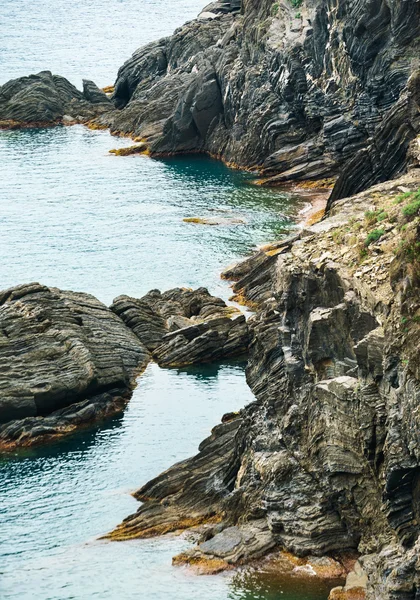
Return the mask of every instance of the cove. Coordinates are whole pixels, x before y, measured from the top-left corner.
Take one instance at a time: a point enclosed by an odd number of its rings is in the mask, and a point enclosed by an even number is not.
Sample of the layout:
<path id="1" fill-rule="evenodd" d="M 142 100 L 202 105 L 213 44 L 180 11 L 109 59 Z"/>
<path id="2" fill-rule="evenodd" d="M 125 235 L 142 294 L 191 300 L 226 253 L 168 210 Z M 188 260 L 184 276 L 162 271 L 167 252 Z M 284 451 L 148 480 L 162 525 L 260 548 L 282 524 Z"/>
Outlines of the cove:
<path id="1" fill-rule="evenodd" d="M 280 191 L 249 185 L 250 175 L 229 169 L 221 163 L 205 157 L 181 157 L 158 161 L 139 156 L 117 157 L 109 154 L 109 148 L 126 146 L 127 141 L 79 126 L 0 133 L 0 152 L 3 186 L 1 225 L 2 286 L 35 279 L 62 288 L 90 292 L 109 304 L 120 292 L 140 296 L 152 288 L 207 285 L 211 291 L 228 299 L 231 291 L 218 274 L 230 262 L 249 253 L 256 244 L 276 239 L 293 226 L 293 218 L 303 202 Z M 2 520 L 1 595 L 5 598 L 99 598 L 135 597 L 147 584 L 148 597 L 158 600 L 169 597 L 181 600 L 198 595 L 210 600 L 224 598 L 275 598 L 281 592 L 288 600 L 316 600 L 326 598 L 328 589 L 302 588 L 261 575 L 244 574 L 197 577 L 171 566 L 171 557 L 190 545 L 185 536 L 119 543 L 100 542 L 96 538 L 110 530 L 138 505 L 129 493 L 172 464 L 195 453 L 199 443 L 225 412 L 237 410 L 255 399 L 245 382 L 243 362 L 180 370 L 163 370 L 152 364 L 142 377 L 124 415 L 93 430 L 84 431 L 55 445 L 19 452 L 0 463 Z M 238 216 L 242 223 L 214 226 L 186 223 L 182 219 L 197 215 L 212 217 Z"/>
<path id="2" fill-rule="evenodd" d="M 120 293 L 140 296 L 152 288 L 168 289 L 174 286 L 207 286 L 213 294 L 228 298 L 231 291 L 218 275 L 229 263 L 249 253 L 255 245 L 276 239 L 290 229 L 302 201 L 276 190 L 268 190 L 248 185 L 251 177 L 205 157 L 180 157 L 156 162 L 143 157 L 114 157 L 107 151 L 127 145 L 127 141 L 77 126 L 62 128 L 0 132 L 1 227 L 0 246 L 2 288 L 35 280 L 52 286 L 89 292 L 108 304 Z M 195 453 L 198 445 L 225 412 L 237 410 L 254 399 L 245 382 L 243 362 L 188 369 L 164 371 L 152 364 L 143 375 L 123 416 L 52 445 L 19 452 L 0 459 L 1 548 L 0 553 L 0 597 L 5 599 L 58 600 L 96 598 L 106 599 L 147 597 L 156 600 L 200 597 L 204 600 L 249 599 L 325 600 L 329 591 L 320 584 L 300 585 L 249 571 L 199 578 L 171 565 L 171 558 L 190 544 L 184 536 L 118 543 L 97 541 L 138 506 L 129 493 L 173 463 Z M 136 47 L 167 33 L 202 9 L 202 1 L 185 0 L 170 6 L 162 2 L 95 2 L 55 3 L 53 12 L 48 1 L 38 2 L 35 12 L 27 2 L 6 0 L 1 6 L 3 58 L 1 80 L 48 68 L 64 74 L 79 86 L 81 73 L 102 85 L 111 84 L 117 68 Z M 197 216 L 211 218 L 235 217 L 244 223 L 214 227 L 185 223 L 182 219 Z"/>

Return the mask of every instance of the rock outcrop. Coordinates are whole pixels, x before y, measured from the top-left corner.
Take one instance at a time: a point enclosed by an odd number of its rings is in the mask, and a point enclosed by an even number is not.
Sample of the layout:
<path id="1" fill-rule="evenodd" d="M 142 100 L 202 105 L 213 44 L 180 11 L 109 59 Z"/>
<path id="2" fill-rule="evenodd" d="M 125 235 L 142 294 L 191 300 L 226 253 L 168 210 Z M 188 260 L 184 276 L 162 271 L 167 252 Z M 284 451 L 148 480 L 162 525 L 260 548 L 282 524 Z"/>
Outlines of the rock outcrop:
<path id="1" fill-rule="evenodd" d="M 153 290 L 141 299 L 136 299 L 125 296 L 118 297 L 110 308 L 125 322 L 152 353 L 155 360 L 162 367 L 180 367 L 192 364 L 224 359 L 245 354 L 248 350 L 249 336 L 245 316 L 236 308 L 229 306 L 221 299 L 210 295 L 207 289 L 201 288 L 194 290 L 176 288 L 162 294 L 159 290 Z"/>
<path id="2" fill-rule="evenodd" d="M 46 124 L 94 121 L 93 127 L 109 127 L 113 133 L 128 135 L 142 143 L 141 150 L 153 156 L 190 152 L 205 152 L 242 167 L 259 168 L 266 185 L 279 185 L 286 181 L 330 178 L 341 175 L 333 194 L 334 201 L 402 173 L 407 168 L 409 143 L 420 133 L 419 103 L 420 3 L 415 0 L 218 0 L 206 7 L 196 19 L 177 29 L 173 35 L 139 49 L 119 70 L 112 101 L 91 82 L 85 82 L 83 94 L 62 78 L 46 72 L 9 82 L 0 88 L 0 121 L 5 127 L 21 123 Z"/>
<path id="3" fill-rule="evenodd" d="M 50 439 L 72 431 L 79 426 L 121 411 L 129 400 L 136 376 L 146 365 L 150 357 L 148 350 L 114 313 L 92 296 L 83 293 L 67 292 L 33 283 L 16 287 L 0 293 L 0 366 L 1 372 L 0 391 L 0 445 L 6 448 L 16 445 L 29 445 Z"/>
<path id="4" fill-rule="evenodd" d="M 335 204 L 330 218 L 303 230 L 301 234 L 230 269 L 227 274 L 236 278 L 235 292 L 251 299 L 257 312 L 248 322 L 251 338 L 247 380 L 257 400 L 235 415 L 227 415 L 200 446 L 200 454 L 176 465 L 146 485 L 135 495 L 144 504 L 108 536 L 117 540 L 179 530 L 209 522 L 199 546 L 175 559 L 176 563 L 223 565 L 239 564 L 279 546 L 299 556 L 323 556 L 348 550 L 360 553 L 357 570 L 349 578 L 347 588 L 333 591 L 336 598 L 364 596 L 377 600 L 415 600 L 418 594 L 420 571 L 418 563 L 420 524 L 419 501 L 420 456 L 418 407 L 420 402 L 420 365 L 418 357 L 420 338 L 420 237 L 419 170 Z"/>
<path id="5" fill-rule="evenodd" d="M 52 75 L 51 71 L 44 71 L 37 74 L 12 80 L 0 87 L 0 127 L 41 126 L 55 125 L 60 123 L 85 122 L 113 108 L 110 100 L 92 81 L 84 80 L 83 85 L 83 93 L 78 90 L 65 78 L 57 75 Z"/>
<path id="6" fill-rule="evenodd" d="M 141 299 L 121 296 L 115 300 L 110 309 L 88 294 L 63 291 L 33 283 L 0 292 L 0 370 L 3 375 L 0 381 L 0 447 L 6 450 L 48 441 L 72 432 L 77 428 L 122 411 L 130 398 L 138 375 L 152 358 L 163 367 L 178 367 L 244 355 L 248 351 L 249 336 L 247 323 L 242 313 L 219 298 L 210 295 L 205 287 L 194 290 L 179 288 L 162 293 L 154 289 Z"/>
<path id="7" fill-rule="evenodd" d="M 206 152 L 243 167 L 259 167 L 269 186 L 291 180 L 318 179 L 337 175 L 345 168 L 334 194 L 336 200 L 403 172 L 407 162 L 407 145 L 420 132 L 418 75 L 409 80 L 419 67 L 420 9 L 417 0 L 278 0 L 231 2 L 220 1 L 208 5 L 197 19 L 179 28 L 174 34 L 138 50 L 120 69 L 115 85 L 114 100 L 118 109 L 98 120 L 115 131 L 132 135 L 146 142 L 152 155 L 186 152 Z"/>

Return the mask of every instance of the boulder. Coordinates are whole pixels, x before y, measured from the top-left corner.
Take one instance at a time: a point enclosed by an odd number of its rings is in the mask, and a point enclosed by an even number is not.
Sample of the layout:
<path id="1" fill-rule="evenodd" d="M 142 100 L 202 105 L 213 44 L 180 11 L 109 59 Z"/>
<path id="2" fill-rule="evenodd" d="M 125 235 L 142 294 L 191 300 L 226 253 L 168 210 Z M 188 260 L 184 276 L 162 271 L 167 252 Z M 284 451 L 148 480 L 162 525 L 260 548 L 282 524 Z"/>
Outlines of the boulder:
<path id="1" fill-rule="evenodd" d="M 153 354 L 154 359 L 163 367 L 178 367 L 223 359 L 246 354 L 248 346 L 248 328 L 245 318 L 238 309 L 228 305 L 221 299 L 210 295 L 207 289 L 201 288 L 194 290 L 176 288 L 163 293 L 158 290 L 153 290 L 140 299 L 121 296 L 114 300 L 111 309 L 126 323 Z"/>
<path id="2" fill-rule="evenodd" d="M 45 126 L 57 124 L 63 122 L 85 122 L 105 111 L 109 111 L 113 106 L 105 94 L 98 89 L 93 82 L 84 81 L 84 93 L 80 92 L 66 78 L 53 74 L 49 71 L 44 71 L 37 74 L 12 80 L 0 87 L 0 125 L 4 127 L 13 126 Z"/>
<path id="3" fill-rule="evenodd" d="M 90 294 L 63 291 L 33 283 L 15 287 L 0 293 L 0 363 L 2 374 L 0 385 L 0 439 L 2 444 L 15 443 L 30 444 L 48 436 L 64 433 L 83 423 L 120 411 L 129 399 L 138 373 L 145 367 L 151 356 L 146 348 L 113 312 Z"/>

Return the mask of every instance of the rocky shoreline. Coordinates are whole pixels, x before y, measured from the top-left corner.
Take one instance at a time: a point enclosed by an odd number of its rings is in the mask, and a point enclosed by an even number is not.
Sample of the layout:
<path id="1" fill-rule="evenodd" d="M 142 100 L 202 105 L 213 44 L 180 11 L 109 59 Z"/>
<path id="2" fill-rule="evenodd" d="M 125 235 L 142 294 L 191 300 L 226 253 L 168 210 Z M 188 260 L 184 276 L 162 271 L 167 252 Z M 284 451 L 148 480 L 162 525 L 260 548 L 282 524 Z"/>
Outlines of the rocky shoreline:
<path id="1" fill-rule="evenodd" d="M 348 580 L 330 593 L 330 599 L 417 600 L 420 592 L 420 446 L 418 409 L 420 402 L 420 124 L 420 3 L 413 0 L 261 0 L 218 0 L 172 35 L 137 51 L 121 68 L 111 95 L 85 80 L 82 93 L 61 77 L 47 71 L 8 82 L 0 87 L 0 129 L 80 124 L 133 138 L 138 145 L 125 153 L 145 153 L 153 157 L 181 153 L 208 153 L 236 166 L 258 170 L 261 185 L 333 185 L 322 221 L 306 223 L 296 235 L 265 247 L 221 275 L 233 283 L 234 299 L 256 313 L 249 319 L 204 289 L 151 290 L 144 298 L 118 297 L 109 308 L 88 294 L 64 291 L 32 283 L 0 292 L 0 367 L 2 372 L 0 410 L 0 448 L 5 451 L 51 441 L 123 410 L 130 398 L 138 376 L 152 359 L 165 369 L 247 355 L 247 381 L 256 399 L 238 413 L 225 415 L 193 457 L 178 463 L 142 487 L 135 496 L 143 505 L 105 537 L 117 541 L 191 530 L 199 536 L 197 546 L 174 558 L 174 564 L 189 564 L 204 572 L 214 572 L 258 560 L 271 553 L 312 570 L 326 564 Z"/>
<path id="2" fill-rule="evenodd" d="M 417 481 L 419 471 L 418 424 L 414 414 L 420 400 L 418 349 L 420 337 L 420 255 L 418 251 L 418 217 L 409 216 L 410 201 L 419 195 L 420 173 L 417 168 L 400 179 L 380 185 L 338 204 L 327 219 L 304 229 L 300 234 L 260 252 L 225 272 L 224 277 L 235 280 L 234 293 L 251 302 L 256 314 L 248 320 L 250 339 L 247 380 L 257 400 L 237 414 L 225 416 L 199 448 L 199 455 L 175 465 L 140 489 L 134 496 L 144 504 L 108 536 L 115 541 L 147 537 L 207 524 L 197 547 L 173 559 L 175 564 L 189 564 L 206 573 L 240 565 L 282 547 L 296 556 L 334 556 L 341 551 L 358 552 L 357 572 L 350 572 L 346 589 L 335 590 L 331 597 L 415 598 L 419 573 L 416 561 L 418 548 Z M 372 236 L 377 221 L 383 225 L 380 237 Z"/>
<path id="3" fill-rule="evenodd" d="M 200 446 L 198 455 L 175 465 L 142 487 L 135 496 L 143 505 L 105 538 L 117 541 L 191 530 L 198 536 L 198 545 L 174 559 L 174 564 L 188 564 L 200 572 L 215 572 L 256 561 L 269 553 L 275 562 L 285 550 L 312 570 L 321 556 L 332 569 L 348 572 L 346 587 L 334 589 L 330 598 L 415 599 L 418 575 L 417 558 L 420 530 L 417 503 L 420 454 L 416 409 L 420 400 L 419 342 L 420 338 L 419 167 L 400 178 L 380 185 L 335 204 L 328 217 L 286 239 L 270 245 L 222 273 L 224 278 L 233 280 L 234 298 L 250 305 L 256 313 L 248 319 L 203 288 L 192 290 L 179 288 L 163 293 L 154 289 L 141 299 L 119 296 L 109 309 L 87 294 L 61 291 L 36 284 L 22 285 L 0 294 L 2 390 L 0 438 L 3 451 L 49 441 L 123 410 L 131 395 L 135 379 L 151 358 L 164 367 L 175 367 L 248 354 L 247 381 L 257 399 L 238 413 L 225 415 Z"/>
<path id="4" fill-rule="evenodd" d="M 0 450 L 7 451 L 51 441 L 121 412 L 131 397 L 138 376 L 152 359 L 164 368 L 179 367 L 246 355 L 249 341 L 248 327 L 244 315 L 237 309 L 214 297 L 204 288 L 193 290 L 179 288 L 163 293 L 154 289 L 140 300 L 120 295 L 109 308 L 88 294 L 63 291 L 34 283 L 18 286 L 0 293 L 0 363 L 3 375 L 1 382 L 2 396 L 0 403 Z"/>
<path id="5" fill-rule="evenodd" d="M 420 82 L 420 6 L 416 0 L 307 0 L 266 0 L 256 3 L 251 0 L 219 0 L 207 6 L 196 19 L 177 29 L 173 35 L 139 49 L 120 69 L 114 86 L 102 92 L 92 81 L 84 81 L 82 93 L 65 79 L 48 71 L 10 81 L 0 87 L 0 128 L 83 123 L 95 129 L 106 128 L 114 134 L 132 137 L 138 143 L 130 151 L 158 157 L 181 153 L 206 153 L 225 161 L 228 165 L 258 170 L 265 185 L 281 185 L 290 182 L 338 178 L 330 198 L 330 203 L 403 173 L 412 160 L 412 149 L 420 129 L 419 108 Z"/>

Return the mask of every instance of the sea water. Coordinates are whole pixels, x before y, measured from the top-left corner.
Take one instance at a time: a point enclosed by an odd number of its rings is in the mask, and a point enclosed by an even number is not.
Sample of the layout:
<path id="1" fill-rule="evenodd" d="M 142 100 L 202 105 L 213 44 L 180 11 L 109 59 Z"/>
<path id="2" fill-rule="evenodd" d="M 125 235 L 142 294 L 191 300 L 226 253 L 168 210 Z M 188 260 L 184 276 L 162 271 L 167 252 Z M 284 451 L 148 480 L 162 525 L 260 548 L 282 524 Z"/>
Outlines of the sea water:
<path id="1" fill-rule="evenodd" d="M 211 292 L 227 299 L 231 291 L 218 275 L 230 263 L 250 253 L 256 245 L 275 239 L 292 228 L 300 200 L 277 190 L 265 190 L 251 184 L 251 175 L 229 169 L 207 157 L 180 157 L 159 161 L 140 156 L 118 157 L 108 152 L 130 142 L 79 126 L 0 132 L 0 289 L 31 281 L 91 293 L 107 304 L 120 293 L 138 297 L 155 287 L 165 290 L 175 286 L 207 286 Z M 244 380 L 244 363 L 234 362 L 176 370 L 163 370 L 152 363 L 141 378 L 124 415 L 49 446 L 19 451 L 0 459 L 0 599 L 27 600 L 113 599 L 234 600 L 326 600 L 326 587 L 291 582 L 250 570 L 200 578 L 181 568 L 172 567 L 170 558 L 191 545 L 184 535 L 116 543 L 98 540 L 139 506 L 130 493 L 170 465 L 195 453 L 198 445 L 225 412 L 237 410 L 254 399 Z M 118 67 L 138 46 L 165 35 L 200 11 L 202 0 L 181 0 L 169 3 L 162 0 L 76 0 L 70 3 L 62 0 L 3 0 L 0 6 L 0 82 L 46 69 L 65 76 L 78 86 L 84 76 L 101 85 L 112 84 Z M 235 224 L 208 226 L 183 221 L 189 217 L 235 220 Z"/>

